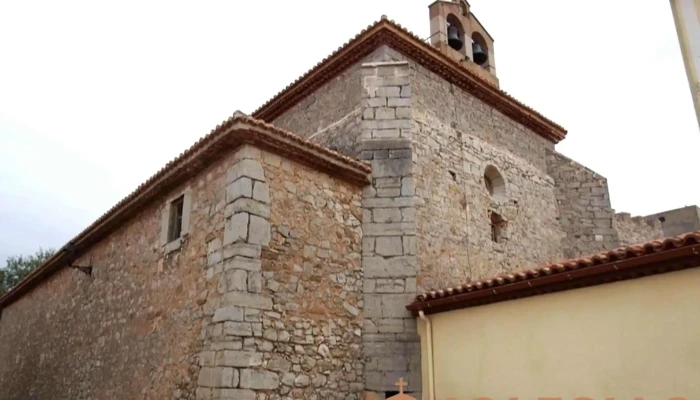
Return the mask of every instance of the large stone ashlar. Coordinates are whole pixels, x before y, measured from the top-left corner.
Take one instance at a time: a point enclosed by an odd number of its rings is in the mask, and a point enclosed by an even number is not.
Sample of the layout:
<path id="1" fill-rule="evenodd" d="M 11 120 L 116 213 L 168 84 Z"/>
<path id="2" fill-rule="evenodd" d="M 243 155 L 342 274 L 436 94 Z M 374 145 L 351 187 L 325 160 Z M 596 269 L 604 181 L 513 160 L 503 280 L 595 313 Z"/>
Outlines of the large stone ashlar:
<path id="1" fill-rule="evenodd" d="M 251 146 L 244 146 L 238 150 L 234 157 L 234 164 L 227 170 L 225 220 L 220 257 L 211 258 L 220 261 L 212 265 L 208 265 L 207 278 L 216 280 L 216 291 L 210 295 L 208 302 L 215 305 L 205 317 L 203 350 L 200 354 L 201 368 L 198 379 L 197 399 L 214 400 L 228 398 L 255 399 L 255 390 L 267 390 L 279 387 L 279 377 L 276 373 L 260 370 L 264 356 L 263 352 L 254 350 L 241 350 L 236 344 L 247 338 L 262 335 L 262 327 L 257 316 L 262 312 L 271 310 L 273 305 L 272 299 L 262 294 L 261 249 L 270 243 L 270 199 L 269 188 L 261 162 L 261 151 Z"/>

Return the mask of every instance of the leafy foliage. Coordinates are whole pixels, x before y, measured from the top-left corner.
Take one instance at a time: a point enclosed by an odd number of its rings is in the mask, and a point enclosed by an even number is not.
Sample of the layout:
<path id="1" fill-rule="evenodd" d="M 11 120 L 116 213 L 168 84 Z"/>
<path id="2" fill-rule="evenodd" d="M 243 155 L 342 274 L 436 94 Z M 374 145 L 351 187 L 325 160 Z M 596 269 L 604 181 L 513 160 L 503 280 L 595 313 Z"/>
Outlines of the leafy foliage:
<path id="1" fill-rule="evenodd" d="M 54 254 L 55 250 L 50 248 L 46 250 L 40 248 L 38 251 L 31 255 L 27 256 L 21 255 L 8 257 L 7 259 L 5 268 L 0 269 L 0 296 L 5 294 L 26 276 L 39 266 Z"/>

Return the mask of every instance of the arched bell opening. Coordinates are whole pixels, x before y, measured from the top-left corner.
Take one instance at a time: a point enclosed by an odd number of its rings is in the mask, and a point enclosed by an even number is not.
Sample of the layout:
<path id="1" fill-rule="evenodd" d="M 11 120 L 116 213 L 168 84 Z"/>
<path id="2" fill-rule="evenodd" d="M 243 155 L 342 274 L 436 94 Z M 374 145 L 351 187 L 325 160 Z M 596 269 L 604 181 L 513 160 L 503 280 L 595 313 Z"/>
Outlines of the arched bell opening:
<path id="1" fill-rule="evenodd" d="M 447 25 L 447 29 L 448 45 L 455 50 L 464 53 L 464 29 L 459 19 L 453 14 L 449 14 L 446 19 Z"/>
<path id="2" fill-rule="evenodd" d="M 473 59 L 474 63 L 483 67 L 488 66 L 488 58 L 489 49 L 485 39 L 479 32 L 473 32 L 471 37 L 472 41 L 472 47 Z"/>

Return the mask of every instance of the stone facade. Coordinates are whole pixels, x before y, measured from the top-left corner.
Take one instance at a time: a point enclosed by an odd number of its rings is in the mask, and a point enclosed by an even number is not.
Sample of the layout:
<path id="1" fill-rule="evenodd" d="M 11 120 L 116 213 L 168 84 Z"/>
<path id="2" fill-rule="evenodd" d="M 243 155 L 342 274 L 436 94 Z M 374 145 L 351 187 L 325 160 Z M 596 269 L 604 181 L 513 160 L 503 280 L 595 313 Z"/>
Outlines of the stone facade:
<path id="1" fill-rule="evenodd" d="M 417 295 L 416 281 L 417 273 L 413 167 L 411 144 L 412 135 L 411 90 L 408 62 L 388 62 L 365 63 L 362 68 L 362 158 L 372 163 L 372 185 L 365 188 L 363 196 L 363 252 L 362 265 L 364 273 L 364 326 L 363 345 L 365 365 L 365 382 L 367 389 L 380 399 L 384 397 L 384 393 L 396 389 L 394 384 L 400 377 L 409 378 L 407 392 L 420 393 L 420 344 L 415 321 L 404 307 Z"/>
<path id="2" fill-rule="evenodd" d="M 613 226 L 618 234 L 620 246 L 628 246 L 647 242 L 656 239 L 664 238 L 664 233 L 662 229 L 661 223 L 657 220 L 652 219 L 650 220 L 640 216 L 633 217 L 628 213 L 617 213 L 614 215 Z"/>
<path id="3" fill-rule="evenodd" d="M 555 179 L 561 226 L 567 235 L 563 248 L 565 258 L 572 258 L 597 253 L 601 251 L 614 248 L 620 244 L 618 234 L 613 225 L 614 211 L 611 207 L 609 192 L 606 178 L 555 151 L 549 151 L 546 157 L 548 172 Z"/>
<path id="4" fill-rule="evenodd" d="M 668 237 L 675 236 L 685 233 L 700 230 L 700 209 L 696 206 L 688 206 L 682 208 L 671 210 L 664 212 L 650 215 L 645 217 L 648 221 L 659 221 L 662 227 L 663 235 Z"/>
<path id="5" fill-rule="evenodd" d="M 413 397 L 422 396 L 420 346 L 415 320 L 405 308 L 418 292 L 575 257 L 658 237 L 660 227 L 621 215 L 614 218 L 605 178 L 556 152 L 553 143 L 384 44 L 270 122 L 311 141 L 372 164 L 371 183 L 362 189 L 289 159 L 245 144 L 166 196 L 169 200 L 184 194 L 183 238 L 168 241 L 168 202 L 149 205 L 118 230 L 89 249 L 75 264 L 93 264 L 92 277 L 65 268 L 3 310 L 0 326 L 0 373 L 1 399 L 92 399 L 125 398 L 206 400 L 361 399 L 366 391 L 381 399 L 396 389 L 394 383 L 403 376 Z"/>
<path id="6" fill-rule="evenodd" d="M 313 93 L 271 122 L 276 126 L 295 133 L 308 140 L 352 157 L 359 157 L 360 108 L 359 103 L 361 89 L 360 84 L 360 64 L 356 64 L 344 72 L 322 86 Z"/>
<path id="7" fill-rule="evenodd" d="M 547 174 L 544 158 L 551 144 L 500 114 L 495 110 L 417 64 L 411 64 L 411 70 L 414 93 L 414 156 L 416 195 L 416 217 L 420 273 L 418 281 L 419 290 L 441 287 L 545 263 L 562 257 L 561 244 L 563 233 L 557 220 L 558 215 L 554 180 Z M 488 191 L 485 177 L 487 169 L 496 170 L 501 179 L 493 184 L 499 186 L 493 194 Z M 492 232 L 492 217 L 502 219 L 495 241 Z"/>
<path id="8" fill-rule="evenodd" d="M 361 190 L 330 178 L 279 156 L 246 146 L 235 154 L 236 163 L 227 170 L 225 215 L 227 219 L 222 230 L 209 236 L 207 276 L 209 297 L 206 304 L 197 399 L 359 399 L 364 387 L 362 380 L 363 364 L 360 355 L 363 300 L 360 258 L 361 244 Z"/>
<path id="9" fill-rule="evenodd" d="M 203 268 L 206 258 L 206 235 L 223 226 L 224 184 L 226 170 L 223 163 L 217 163 L 186 184 L 172 192 L 170 198 L 189 190 L 191 197 L 189 232 L 175 251 L 168 252 L 161 239 L 161 217 L 165 203 L 152 204 L 111 235 L 94 246 L 74 263 L 93 266 L 92 275 L 88 276 L 76 270 L 64 268 L 21 298 L 4 309 L 0 323 L 0 375 L 0 399 L 193 399 L 197 383 L 201 305 L 206 299 Z"/>
<path id="10" fill-rule="evenodd" d="M 0 324 L 0 353 L 6 362 L 0 368 L 1 399 L 106 399 L 110 398 L 237 399 L 321 398 L 359 399 L 363 390 L 361 339 L 363 301 L 361 263 L 361 189 L 276 155 L 247 146 L 220 161 L 172 193 L 168 198 L 187 192 L 190 196 L 188 233 L 174 246 L 161 241 L 163 204 L 152 205 L 78 259 L 76 265 L 93 264 L 92 277 L 67 267 L 5 309 Z"/>

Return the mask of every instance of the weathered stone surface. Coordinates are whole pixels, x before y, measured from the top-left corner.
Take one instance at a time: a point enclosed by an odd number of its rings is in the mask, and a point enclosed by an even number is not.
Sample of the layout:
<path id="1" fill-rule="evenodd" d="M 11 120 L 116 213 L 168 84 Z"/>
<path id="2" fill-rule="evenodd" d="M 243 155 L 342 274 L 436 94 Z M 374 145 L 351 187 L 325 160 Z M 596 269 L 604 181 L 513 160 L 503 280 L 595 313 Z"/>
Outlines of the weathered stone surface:
<path id="1" fill-rule="evenodd" d="M 647 242 L 665 237 L 665 235 L 660 222 L 657 218 L 647 219 L 643 217 L 633 217 L 628 213 L 619 213 L 614 215 L 614 219 L 612 220 L 613 226 L 618 235 L 620 246 L 627 246 Z M 595 218 L 603 218 L 612 217 L 611 213 L 598 212 Z"/>
<path id="2" fill-rule="evenodd" d="M 555 190 L 560 218 L 559 224 L 566 235 L 562 242 L 563 256 L 569 258 L 592 254 L 608 249 L 616 248 L 619 244 L 619 239 L 617 231 L 612 229 L 613 215 L 607 188 L 607 180 L 603 177 L 553 150 L 547 150 L 547 171 L 554 178 Z M 599 231 L 595 227 L 608 229 Z M 596 219 L 596 214 L 602 217 Z M 600 238 L 595 237 L 600 234 Z"/>
<path id="3" fill-rule="evenodd" d="M 414 153 L 416 157 L 413 170 L 414 189 L 407 186 L 406 193 L 415 192 L 416 252 L 420 269 L 418 291 L 486 277 L 512 270 L 546 263 L 562 258 L 561 244 L 564 234 L 559 223 L 554 181 L 547 173 L 547 151 L 554 148 L 552 143 L 481 102 L 470 94 L 455 88 L 429 71 L 415 65 L 415 79 L 411 80 Z M 493 166 L 503 178 L 495 195 L 490 194 L 485 181 L 486 166 Z M 494 211 L 506 221 L 499 230 L 498 241 L 492 238 L 491 215 Z M 448 96 L 440 96 L 446 90 L 452 93 Z"/>
<path id="4" fill-rule="evenodd" d="M 227 186 L 226 195 L 226 199 L 228 203 L 230 203 L 240 198 L 251 198 L 253 195 L 253 181 L 249 178 L 243 177 L 231 183 Z"/>
<path id="5" fill-rule="evenodd" d="M 239 256 L 235 256 L 231 258 L 224 261 L 223 266 L 224 271 L 237 269 L 241 270 L 250 271 L 256 272 L 261 270 L 262 261 L 258 259 Z"/>
<path id="6" fill-rule="evenodd" d="M 237 199 L 227 206 L 228 211 L 233 214 L 238 213 L 246 213 L 254 215 L 260 217 L 265 218 L 269 218 L 270 212 L 270 208 L 268 204 L 260 202 L 254 199 L 250 198 L 244 198 L 242 197 Z"/>
<path id="7" fill-rule="evenodd" d="M 242 177 L 248 177 L 260 181 L 265 181 L 265 177 L 263 169 L 260 162 L 258 160 L 248 159 L 244 159 L 239 161 L 228 169 L 227 174 L 227 180 L 229 183 L 237 180 Z"/>
<path id="8" fill-rule="evenodd" d="M 375 251 L 377 255 L 384 256 L 399 256 L 403 255 L 403 244 L 401 236 L 392 236 L 388 237 L 376 237 Z"/>
<path id="9" fill-rule="evenodd" d="M 370 77 L 384 76 L 392 71 L 397 79 L 404 80 L 406 98 L 397 101 L 401 88 L 375 87 L 365 82 L 366 94 L 370 98 L 380 92 L 395 95 L 387 103 L 395 106 L 391 112 L 386 111 L 387 106 L 373 109 L 375 120 L 363 123 L 363 128 L 373 130 L 370 136 L 363 135 L 369 149 L 376 136 L 384 138 L 380 151 L 364 151 L 363 158 L 372 161 L 373 188 L 363 190 L 363 254 L 362 263 L 364 271 L 363 295 L 363 346 L 365 350 L 365 379 L 369 390 L 383 392 L 391 389 L 385 386 L 382 366 L 393 365 L 392 373 L 408 376 L 420 370 L 420 365 L 412 366 L 405 362 L 391 361 L 392 359 L 405 360 L 413 356 L 413 349 L 403 348 L 394 354 L 372 356 L 367 351 L 369 344 L 379 340 L 389 344 L 399 342 L 395 334 L 404 334 L 406 330 L 404 319 L 410 318 L 403 305 L 398 303 L 398 299 L 409 299 L 415 296 L 417 269 L 415 245 L 416 230 L 413 173 L 415 159 L 412 146 L 405 146 L 399 138 L 406 137 L 411 138 L 413 126 L 407 63 L 401 67 L 390 65 L 368 66 L 364 69 L 376 69 L 376 74 L 369 73 Z M 384 78 L 367 78 L 374 82 L 383 82 Z M 367 101 L 363 106 L 371 107 Z"/>
<path id="10" fill-rule="evenodd" d="M 268 183 L 256 181 L 254 184 L 253 190 L 252 197 L 256 200 L 263 203 L 269 203 L 270 201 L 269 188 L 267 184 Z"/>
<path id="11" fill-rule="evenodd" d="M 228 291 L 247 291 L 247 279 L 248 273 L 244 270 L 230 270 L 225 272 L 225 279 L 227 286 Z"/>
<path id="12" fill-rule="evenodd" d="M 262 358 L 263 354 L 262 353 L 246 351 L 222 351 L 217 353 L 216 361 L 216 365 L 222 366 L 239 367 L 253 367 L 262 365 L 263 360 Z"/>
<path id="13" fill-rule="evenodd" d="M 234 379 L 238 382 L 238 371 L 232 368 L 220 367 L 203 367 L 200 372 L 197 384 L 201 387 L 206 387 L 217 388 L 221 387 L 226 388 L 234 387 Z"/>
<path id="14" fill-rule="evenodd" d="M 256 396 L 255 392 L 251 390 L 241 389 L 220 389 L 220 395 L 219 400 L 256 400 Z"/>
<path id="15" fill-rule="evenodd" d="M 244 337 L 253 335 L 252 325 L 248 322 L 229 322 L 224 322 L 224 334 L 228 335 Z"/>
<path id="16" fill-rule="evenodd" d="M 244 313 L 242 308 L 236 307 L 230 306 L 232 307 L 226 307 L 218 309 L 215 313 L 213 317 L 213 322 L 236 321 L 244 321 Z"/>
<path id="17" fill-rule="evenodd" d="M 372 173 L 373 177 L 379 178 L 384 177 L 399 177 L 411 174 L 412 170 L 412 160 L 408 159 L 396 159 L 395 162 L 390 163 L 386 163 L 375 160 L 372 161 Z"/>
<path id="18" fill-rule="evenodd" d="M 260 258 L 261 252 L 261 247 L 262 246 L 239 242 L 228 245 L 223 249 L 223 259 L 225 260 L 231 258 L 235 256 L 242 256 L 247 258 L 256 259 Z"/>
<path id="19" fill-rule="evenodd" d="M 383 257 L 365 257 L 363 262 L 365 266 L 365 278 L 385 278 L 408 277 L 415 277 L 417 274 L 417 266 L 415 257 L 396 257 L 388 259 L 384 259 Z"/>
<path id="20" fill-rule="evenodd" d="M 267 220 L 256 215 L 250 215 L 249 235 L 248 242 L 253 244 L 266 245 L 269 243 L 271 238 L 270 233 L 270 225 Z"/>
<path id="21" fill-rule="evenodd" d="M 279 377 L 276 373 L 260 370 L 242 369 L 240 372 L 240 387 L 246 389 L 262 389 L 269 390 L 279 388 Z"/>
<path id="22" fill-rule="evenodd" d="M 225 246 L 240 241 L 246 241 L 248 237 L 249 214 L 245 213 L 239 213 L 231 216 L 231 218 L 226 221 L 224 226 L 223 245 Z"/>
<path id="23" fill-rule="evenodd" d="M 263 310 L 272 310 L 272 300 L 268 297 L 257 294 L 241 292 L 231 292 L 223 295 L 222 302 L 227 305 L 232 305 Z"/>

